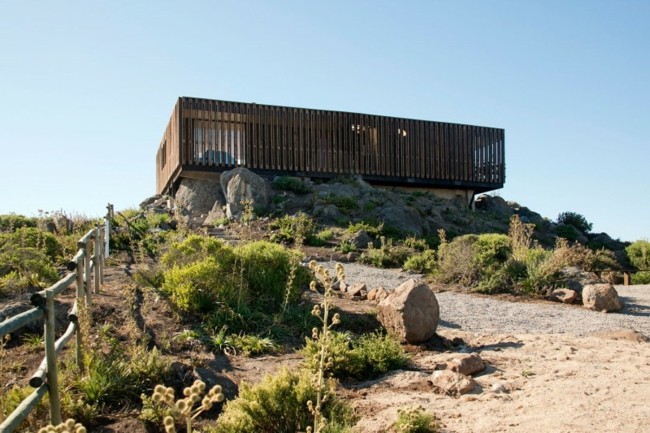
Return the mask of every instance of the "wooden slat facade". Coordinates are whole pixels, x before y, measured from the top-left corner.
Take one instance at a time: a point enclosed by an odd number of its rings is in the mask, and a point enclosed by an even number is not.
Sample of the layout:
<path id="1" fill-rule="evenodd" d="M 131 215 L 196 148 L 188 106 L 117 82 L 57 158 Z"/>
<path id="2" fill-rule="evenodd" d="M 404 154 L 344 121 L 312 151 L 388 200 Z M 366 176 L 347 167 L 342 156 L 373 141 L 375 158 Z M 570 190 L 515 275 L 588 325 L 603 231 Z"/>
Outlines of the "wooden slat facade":
<path id="1" fill-rule="evenodd" d="M 483 192 L 501 188 L 505 181 L 505 149 L 503 129 L 352 113 L 180 97 L 177 102 L 160 144 L 156 158 L 157 193 L 170 192 L 184 172 L 220 172 L 241 166 L 261 174 L 283 174 L 310 177 L 334 177 L 342 175 L 361 175 L 367 182 L 393 185 L 463 189 Z"/>

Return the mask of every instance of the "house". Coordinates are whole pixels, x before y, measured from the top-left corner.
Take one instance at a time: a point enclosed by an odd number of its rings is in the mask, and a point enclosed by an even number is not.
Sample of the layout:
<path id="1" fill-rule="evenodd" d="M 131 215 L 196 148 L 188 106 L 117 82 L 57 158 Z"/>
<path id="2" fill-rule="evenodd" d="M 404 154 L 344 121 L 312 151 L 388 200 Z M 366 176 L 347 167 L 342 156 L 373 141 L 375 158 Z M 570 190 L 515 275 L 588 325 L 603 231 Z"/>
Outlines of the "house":
<path id="1" fill-rule="evenodd" d="M 182 178 L 216 179 L 221 172 L 237 167 L 245 167 L 262 176 L 289 175 L 324 179 L 350 175 L 359 176 L 371 184 L 426 189 L 444 196 L 464 195 L 470 203 L 475 194 L 502 188 L 505 180 L 504 129 L 345 112 L 277 106 L 183 97 L 179 97 L 159 146 L 156 158 L 156 192 L 173 194 Z"/>

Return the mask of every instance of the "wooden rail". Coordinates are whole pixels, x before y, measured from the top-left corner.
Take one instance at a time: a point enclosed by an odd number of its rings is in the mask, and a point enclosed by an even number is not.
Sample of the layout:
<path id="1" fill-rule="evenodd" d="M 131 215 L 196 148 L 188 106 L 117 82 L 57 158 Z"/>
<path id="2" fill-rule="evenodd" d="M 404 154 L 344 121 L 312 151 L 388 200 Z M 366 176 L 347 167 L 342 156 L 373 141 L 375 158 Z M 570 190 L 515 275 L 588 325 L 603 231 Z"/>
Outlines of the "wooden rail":
<path id="1" fill-rule="evenodd" d="M 67 270 L 72 271 L 48 288 L 32 295 L 30 301 L 36 307 L 4 320 L 0 325 L 0 338 L 44 316 L 45 356 L 28 383 L 36 389 L 0 424 L 0 433 L 12 433 L 37 405 L 45 395 L 49 393 L 51 424 L 56 426 L 62 422 L 57 367 L 57 355 L 72 337 L 76 335 L 76 363 L 82 373 L 84 369 L 82 346 L 82 337 L 78 322 L 79 303 L 85 304 L 86 308 L 91 307 L 91 292 L 98 295 L 103 279 L 104 260 L 108 256 L 111 226 L 110 222 L 113 216 L 113 206 L 109 203 L 105 223 L 90 230 L 78 241 L 78 251 L 67 265 Z M 70 322 L 65 333 L 57 341 L 55 336 L 56 328 L 54 300 L 56 296 L 72 285 L 74 282 L 76 287 L 76 300 L 68 315 Z"/>
<path id="2" fill-rule="evenodd" d="M 200 172 L 218 172 L 242 166 L 263 174 L 289 174 L 312 177 L 333 177 L 343 175 L 358 175 L 371 182 L 388 184 L 472 189 L 478 193 L 502 187 L 505 180 L 504 129 L 353 113 L 255 104 L 182 97 L 177 102 L 161 141 L 157 155 L 157 193 L 168 192 L 177 178 L 185 173 Z"/>

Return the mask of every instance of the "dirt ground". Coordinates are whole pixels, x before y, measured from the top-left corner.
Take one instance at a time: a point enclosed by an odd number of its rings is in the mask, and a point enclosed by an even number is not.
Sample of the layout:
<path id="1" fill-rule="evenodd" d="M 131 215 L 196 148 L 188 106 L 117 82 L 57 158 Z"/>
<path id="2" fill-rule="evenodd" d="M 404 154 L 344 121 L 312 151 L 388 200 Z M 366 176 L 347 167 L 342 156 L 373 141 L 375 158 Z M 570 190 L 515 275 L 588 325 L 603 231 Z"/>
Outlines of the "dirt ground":
<path id="1" fill-rule="evenodd" d="M 375 381 L 342 384 L 338 392 L 350 401 L 360 417 L 358 432 L 389 432 L 400 408 L 417 404 L 437 416 L 444 432 L 466 433 L 499 432 L 648 432 L 650 428 L 650 346 L 643 336 L 627 331 L 582 337 L 567 335 L 507 335 L 470 333 L 442 328 L 435 339 L 428 345 L 406 347 L 413 359 L 406 370 L 394 372 Z M 254 382 L 284 366 L 296 367 L 303 359 L 296 353 L 248 358 L 242 356 L 214 355 L 197 344 L 171 348 L 168 343 L 185 328 L 167 305 L 152 292 L 141 292 L 129 277 L 135 271 L 132 265 L 117 264 L 107 269 L 103 292 L 93 298 L 93 318 L 96 324 L 112 323 L 121 339 L 140 339 L 146 334 L 149 341 L 173 355 L 179 380 L 192 372 L 223 386 L 227 400 L 234 397 L 241 381 Z M 460 354 L 477 352 L 487 364 L 486 369 L 475 377 L 477 385 L 471 393 L 459 397 L 437 394 L 429 381 L 436 366 Z M 0 378 L 3 394 L 13 383 L 26 383 L 41 358 L 39 352 L 20 343 L 8 346 L 1 361 Z M 102 417 L 100 426 L 89 431 L 106 432 L 128 431 L 135 433 L 146 431 L 134 410 L 125 410 L 118 414 Z M 376 304 L 368 301 L 357 302 L 342 298 L 335 302 L 342 312 L 352 317 L 363 317 L 358 326 L 371 326 L 372 314 Z M 214 413 L 202 423 L 210 423 L 218 414 Z"/>

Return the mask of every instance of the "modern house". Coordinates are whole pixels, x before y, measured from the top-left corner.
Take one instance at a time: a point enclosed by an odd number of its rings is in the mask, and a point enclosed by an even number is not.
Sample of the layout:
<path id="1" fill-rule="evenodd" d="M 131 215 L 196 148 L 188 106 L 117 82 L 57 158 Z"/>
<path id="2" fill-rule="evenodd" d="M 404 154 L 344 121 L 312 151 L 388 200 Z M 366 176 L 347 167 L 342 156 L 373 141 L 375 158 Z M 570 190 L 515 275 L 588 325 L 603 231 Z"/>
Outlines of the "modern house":
<path id="1" fill-rule="evenodd" d="M 260 175 L 289 175 L 313 178 L 331 178 L 348 175 L 359 176 L 371 184 L 423 188 L 446 195 L 463 195 L 471 200 L 475 194 L 503 187 L 505 179 L 504 144 L 504 129 L 353 113 L 181 97 L 177 101 L 159 147 L 156 158 L 157 192 L 173 194 L 182 178 L 217 178 L 221 172 L 237 167 L 245 167 Z"/>

